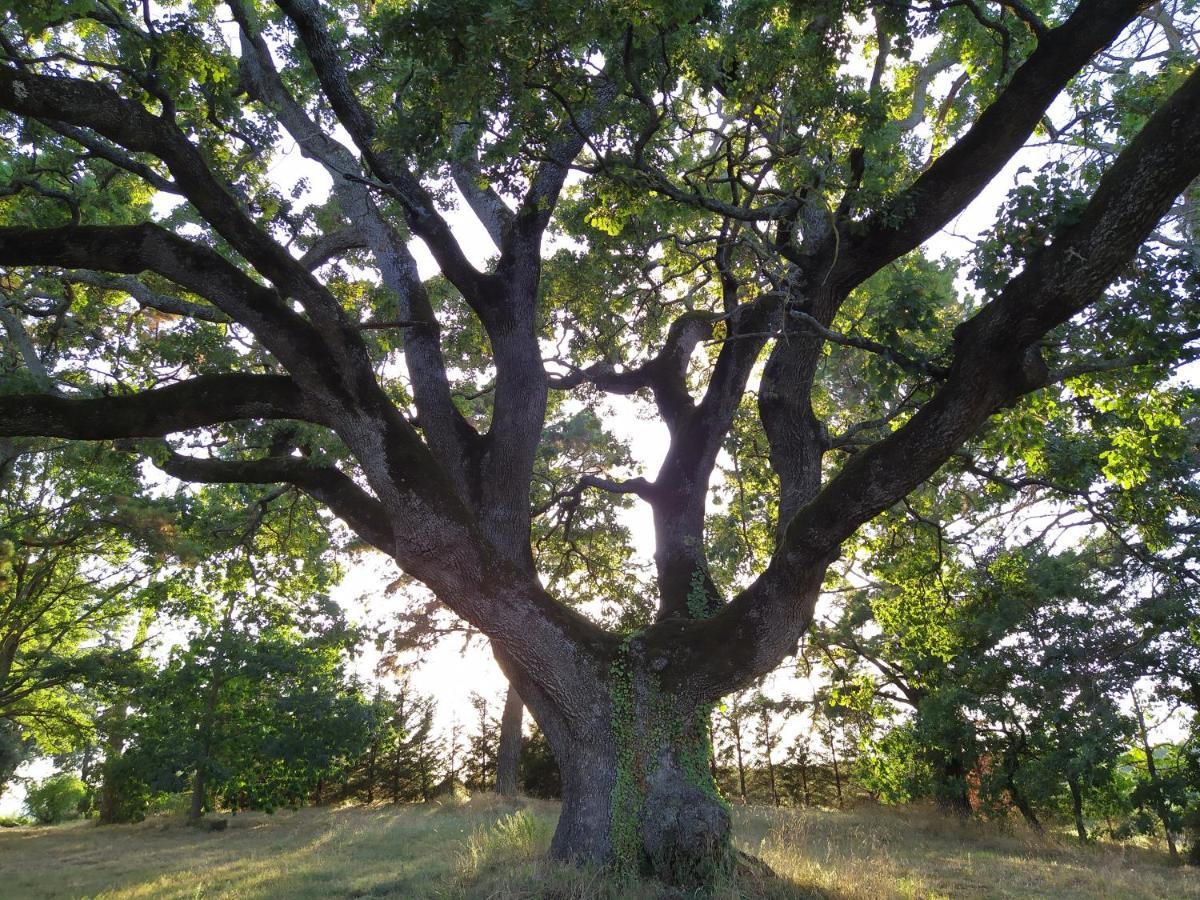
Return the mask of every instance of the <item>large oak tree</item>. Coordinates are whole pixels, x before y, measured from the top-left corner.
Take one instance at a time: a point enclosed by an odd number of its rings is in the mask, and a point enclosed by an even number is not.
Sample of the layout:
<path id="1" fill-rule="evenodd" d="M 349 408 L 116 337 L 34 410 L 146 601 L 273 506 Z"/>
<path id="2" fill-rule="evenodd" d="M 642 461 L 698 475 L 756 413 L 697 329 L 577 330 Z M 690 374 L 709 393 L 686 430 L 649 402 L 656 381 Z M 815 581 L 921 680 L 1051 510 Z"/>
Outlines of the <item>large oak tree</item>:
<path id="1" fill-rule="evenodd" d="M 292 485 L 307 492 L 490 640 L 498 661 L 540 724 L 562 768 L 564 803 L 552 850 L 558 857 L 645 864 L 670 881 L 702 880 L 727 853 L 729 820 L 710 782 L 706 731 L 709 705 L 775 667 L 806 631 L 827 568 L 857 528 L 902 499 L 1005 411 L 1081 372 L 1171 360 L 1193 339 L 1174 281 L 1159 292 L 1138 290 L 1142 261 L 1189 253 L 1191 231 L 1171 209 L 1200 172 L 1200 79 L 1189 56 L 1189 10 L 1134 0 L 955 2 L 463 2 L 26 0 L 4 4 L 0 98 L 4 127 L 3 324 L 25 363 L 0 395 L 0 434 L 115 442 L 183 481 Z M 610 630 L 561 602 L 535 548 L 535 518 L 576 509 L 599 491 L 647 505 L 656 534 L 654 613 L 636 629 Z M 970 295 L 920 253 L 1038 133 L 1075 148 L 1078 167 L 1064 192 L 1048 191 Z M 547 426 L 611 393 L 645 398 L 671 435 L 665 457 L 651 477 L 586 473 L 568 489 L 546 492 L 538 460 Z M 758 447 L 757 514 L 771 519 L 766 545 L 712 554 L 705 517 L 719 461 Z M 329 199 L 281 191 L 270 166 L 291 145 L 329 174 Z M 460 197 L 495 246 L 485 264 L 456 234 L 455 201 Z M 887 370 L 871 384 L 844 375 L 851 352 Z M 599 592 L 639 589 L 609 572 L 597 578 Z M 419 277 L 418 247 L 436 262 L 438 278 Z M 874 334 L 861 305 L 882 290 Z M 575 583 L 593 576 L 583 547 Z"/>

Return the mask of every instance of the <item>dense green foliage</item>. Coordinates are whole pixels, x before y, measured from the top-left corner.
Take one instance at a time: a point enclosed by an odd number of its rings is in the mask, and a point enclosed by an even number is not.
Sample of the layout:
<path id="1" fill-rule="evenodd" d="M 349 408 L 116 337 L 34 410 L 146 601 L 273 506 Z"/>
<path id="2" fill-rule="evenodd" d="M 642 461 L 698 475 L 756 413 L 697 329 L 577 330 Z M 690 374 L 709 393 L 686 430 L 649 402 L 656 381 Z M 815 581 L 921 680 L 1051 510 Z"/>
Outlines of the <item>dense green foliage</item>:
<path id="1" fill-rule="evenodd" d="M 45 825 L 59 824 L 79 817 L 84 811 L 88 795 L 87 786 L 75 775 L 68 773 L 59 773 L 45 779 L 29 789 L 25 802 L 29 813 L 37 823 Z"/>

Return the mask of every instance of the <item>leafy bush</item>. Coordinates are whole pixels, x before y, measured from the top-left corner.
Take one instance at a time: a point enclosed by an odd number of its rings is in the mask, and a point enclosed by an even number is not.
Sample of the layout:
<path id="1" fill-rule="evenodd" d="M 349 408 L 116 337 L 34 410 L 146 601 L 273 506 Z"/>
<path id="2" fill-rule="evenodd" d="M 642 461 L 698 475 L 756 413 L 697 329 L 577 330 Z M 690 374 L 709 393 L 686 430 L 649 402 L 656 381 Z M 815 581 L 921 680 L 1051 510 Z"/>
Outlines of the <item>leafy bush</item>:
<path id="1" fill-rule="evenodd" d="M 188 793 L 160 793 L 152 796 L 146 809 L 146 815 L 165 815 L 182 816 L 188 812 L 191 799 Z"/>
<path id="2" fill-rule="evenodd" d="M 31 824 L 31 820 L 23 816 L 0 816 L 0 828 L 9 828 L 22 826 Z"/>
<path id="3" fill-rule="evenodd" d="M 31 816 L 40 824 L 56 824 L 77 818 L 82 814 L 88 795 L 87 786 L 75 775 L 68 773 L 61 773 L 47 778 L 29 789 L 25 802 L 26 807 Z"/>

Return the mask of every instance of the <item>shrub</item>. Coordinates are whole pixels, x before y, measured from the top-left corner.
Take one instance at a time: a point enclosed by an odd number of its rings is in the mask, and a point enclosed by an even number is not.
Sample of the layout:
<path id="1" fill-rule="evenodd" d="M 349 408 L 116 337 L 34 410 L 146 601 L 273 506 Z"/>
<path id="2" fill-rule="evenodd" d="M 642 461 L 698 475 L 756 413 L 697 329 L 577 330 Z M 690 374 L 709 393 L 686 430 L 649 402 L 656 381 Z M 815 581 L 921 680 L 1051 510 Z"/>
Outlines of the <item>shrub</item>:
<path id="1" fill-rule="evenodd" d="M 190 794 L 184 793 L 160 793 L 152 796 L 146 809 L 146 815 L 160 815 L 183 816 L 189 811 L 191 799 Z"/>
<path id="2" fill-rule="evenodd" d="M 88 787 L 75 775 L 68 773 L 61 773 L 47 778 L 29 789 L 25 802 L 26 807 L 31 816 L 40 824 L 56 824 L 80 817 L 88 797 Z"/>

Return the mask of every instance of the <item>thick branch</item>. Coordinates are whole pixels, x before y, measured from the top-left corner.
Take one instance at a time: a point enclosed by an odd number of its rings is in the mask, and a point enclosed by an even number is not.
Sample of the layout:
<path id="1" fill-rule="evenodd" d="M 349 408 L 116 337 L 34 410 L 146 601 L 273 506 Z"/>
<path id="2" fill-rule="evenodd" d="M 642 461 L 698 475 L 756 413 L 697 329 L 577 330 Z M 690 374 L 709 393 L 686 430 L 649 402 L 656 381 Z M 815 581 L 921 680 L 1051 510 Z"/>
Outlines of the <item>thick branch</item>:
<path id="1" fill-rule="evenodd" d="M 334 191 L 358 238 L 369 247 L 379 267 L 383 283 L 397 295 L 399 319 L 415 325 L 406 335 L 404 350 L 419 420 L 431 447 L 442 460 L 461 497 L 468 497 L 467 476 L 462 462 L 478 436 L 453 404 L 440 343 L 438 324 L 417 267 L 402 235 L 385 219 L 364 184 L 342 177 L 346 172 L 359 170 L 358 163 L 350 151 L 319 128 L 285 88 L 262 38 L 252 30 L 252 23 L 239 0 L 229 0 L 229 5 L 242 29 L 242 77 L 249 93 L 272 110 L 306 155 L 320 162 L 334 178 Z"/>
<path id="2" fill-rule="evenodd" d="M 277 4 L 295 27 L 323 90 L 339 120 L 354 142 L 371 172 L 404 207 L 411 230 L 426 243 L 442 271 L 473 307 L 486 305 L 489 301 L 486 277 L 470 263 L 446 222 L 436 209 L 433 199 L 416 178 L 377 149 L 375 123 L 360 103 L 349 81 L 337 48 L 329 34 L 323 12 L 314 0 L 276 0 Z"/>
<path id="3" fill-rule="evenodd" d="M 262 484 L 284 483 L 295 485 L 325 505 L 365 540 L 384 552 L 392 552 L 395 546 L 391 526 L 381 503 L 338 469 L 326 466 L 315 466 L 299 458 L 289 456 L 247 460 L 206 459 L 171 453 L 158 462 L 159 468 L 173 477 L 189 482 Z"/>
<path id="4" fill-rule="evenodd" d="M 479 184 L 480 175 L 478 167 L 461 162 L 453 162 L 450 168 L 452 178 L 463 197 L 487 232 L 493 243 L 498 249 L 503 245 L 505 231 L 514 219 L 514 214 L 497 192 L 489 186 Z"/>
<path id="5" fill-rule="evenodd" d="M 74 398 L 46 395 L 0 395 L 0 436 L 39 436 L 89 440 L 154 437 L 215 424 L 248 419 L 291 419 L 319 421 L 318 413 L 306 401 L 292 379 L 284 376 L 237 374 L 203 375 L 169 386 L 126 395 L 85 398 Z"/>
<path id="6" fill-rule="evenodd" d="M 825 341 L 837 312 L 851 290 L 885 264 L 920 245 L 968 204 L 1026 142 L 1050 103 L 1093 54 L 1111 42 L 1138 13 L 1138 0 L 1082 0 L 1074 14 L 1045 38 L 967 133 L 882 212 L 861 225 L 829 228 L 823 223 L 812 231 L 823 236 L 796 283 L 790 305 L 796 311 L 784 324 L 785 338 L 776 342 L 766 366 L 759 394 L 760 412 L 770 447 L 772 467 L 781 481 L 779 533 L 799 508 L 813 498 L 820 484 L 822 460 L 829 438 L 810 401 Z"/>
<path id="7" fill-rule="evenodd" d="M 66 226 L 55 228 L 0 228 L 0 264 L 24 266 L 44 265 L 136 275 L 148 269 L 209 300 L 230 317 L 247 325 L 273 354 L 299 378 L 307 376 L 316 390 L 327 390 L 327 378 L 319 366 L 327 347 L 313 327 L 286 305 L 275 291 L 260 285 L 210 247 L 184 239 L 154 224 L 123 226 Z"/>
<path id="8" fill-rule="evenodd" d="M 555 389 L 568 390 L 587 382 L 608 393 L 628 395 L 644 389 L 650 389 L 664 419 L 670 428 L 695 407 L 686 383 L 687 368 L 694 350 L 700 342 L 710 337 L 721 315 L 703 311 L 687 311 L 672 322 L 659 354 L 637 367 L 617 372 L 610 363 L 598 363 L 549 380 L 549 385 Z"/>
<path id="9" fill-rule="evenodd" d="M 567 120 L 563 127 L 563 133 L 539 166 L 517 213 L 513 228 L 507 232 L 509 239 L 502 247 L 502 255 L 519 261 L 523 258 L 535 258 L 540 251 L 541 238 L 549 222 L 572 164 L 586 145 L 596 124 L 617 97 L 618 85 L 604 73 L 594 80 L 594 94 L 589 106 L 576 115 L 567 110 Z"/>
<path id="10" fill-rule="evenodd" d="M 839 545 L 863 523 L 898 501 L 938 469 L 994 412 L 1045 384 L 1048 374 L 1035 345 L 1050 329 L 1063 323 L 1092 303 L 1121 274 L 1175 199 L 1200 172 L 1200 73 L 1197 69 L 1149 121 L 1103 177 L 1080 219 L 1035 253 L 995 300 L 955 331 L 955 357 L 945 383 L 911 419 L 887 437 L 851 458 L 819 494 L 789 521 L 776 554 L 764 574 L 717 617 L 699 626 L 724 642 L 743 645 L 739 660 L 726 655 L 689 661 L 703 669 L 716 696 L 766 670 L 791 649 L 808 623 L 824 569 L 839 551 Z"/>
<path id="11" fill-rule="evenodd" d="M 324 346 L 327 362 L 338 366 L 346 382 L 361 384 L 363 374 L 372 371 L 361 337 L 343 312 L 337 300 L 296 260 L 253 221 L 224 183 L 215 177 L 199 149 L 168 118 L 154 116 L 139 103 L 124 98 L 106 84 L 73 78 L 47 76 L 0 66 L 0 107 L 19 115 L 56 120 L 72 126 L 88 128 L 131 151 L 152 153 L 164 162 L 174 177 L 174 183 L 214 229 L 284 293 L 299 300 L 320 328 L 313 333 Z M 246 322 L 257 334 L 258 328 Z"/>
<path id="12" fill-rule="evenodd" d="M 1117 38 L 1144 6 L 1144 0 L 1083 0 L 1064 23 L 1046 34 L 1025 63 L 1016 70 L 1011 81 L 962 138 L 927 168 L 916 181 L 875 218 L 845 237 L 835 251 L 831 235 L 826 253 L 833 270 L 826 276 L 840 295 L 888 263 L 923 243 L 966 207 L 1030 137 L 1052 101 L 1093 56 Z"/>
<path id="13" fill-rule="evenodd" d="M 300 258 L 300 262 L 306 269 L 314 270 L 351 250 L 364 248 L 368 245 L 357 229 L 345 228 L 318 236 L 309 248 Z"/>
<path id="14" fill-rule="evenodd" d="M 479 166 L 478 155 L 474 147 L 464 147 L 465 125 L 456 126 L 453 137 L 462 156 L 450 163 L 451 176 L 463 197 L 487 232 L 497 250 L 502 246 L 506 230 L 515 218 L 513 211 L 507 206 L 503 199 L 490 185 L 481 184 L 482 178 Z"/>
<path id="15" fill-rule="evenodd" d="M 936 59 L 924 66 L 918 73 L 915 79 L 913 89 L 912 107 L 908 116 L 893 123 L 901 130 L 906 131 L 914 129 L 924 121 L 925 113 L 928 100 L 928 90 L 933 79 L 939 74 L 955 65 L 956 61 L 952 59 Z"/>
<path id="16" fill-rule="evenodd" d="M 651 494 L 656 534 L 656 564 L 660 596 L 659 618 L 688 616 L 694 612 L 689 600 L 694 593 L 697 577 L 702 581 L 710 607 L 719 601 L 719 592 L 712 581 L 705 552 L 704 529 L 708 490 L 717 457 L 733 422 L 751 372 L 767 339 L 779 320 L 780 297 L 770 294 L 735 308 L 727 318 L 728 338 L 722 345 L 701 402 L 693 406 L 686 390 L 686 358 L 678 371 L 680 389 L 688 401 L 667 421 L 671 431 L 671 441 Z"/>

